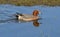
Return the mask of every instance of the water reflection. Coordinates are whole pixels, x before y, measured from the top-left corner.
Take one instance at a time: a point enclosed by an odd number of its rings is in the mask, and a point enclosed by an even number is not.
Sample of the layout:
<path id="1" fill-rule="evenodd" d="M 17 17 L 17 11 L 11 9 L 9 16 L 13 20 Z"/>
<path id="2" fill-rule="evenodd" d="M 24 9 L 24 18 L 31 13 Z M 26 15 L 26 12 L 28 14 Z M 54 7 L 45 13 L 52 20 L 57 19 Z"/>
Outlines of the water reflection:
<path id="1" fill-rule="evenodd" d="M 6 19 L 5 20 L 0 20 L 0 23 L 11 23 L 11 22 L 14 22 L 14 23 L 26 23 L 26 21 L 18 20 L 16 18 Z M 30 21 L 29 22 L 33 22 L 33 24 L 35 27 L 38 27 L 41 24 L 38 22 L 38 20 Z M 39 20 L 41 20 L 39 19 Z"/>
<path id="2" fill-rule="evenodd" d="M 34 20 L 33 23 L 34 26 L 38 27 L 40 23 L 39 24 L 38 20 Z"/>
<path id="3" fill-rule="evenodd" d="M 4 23 L 11 22 L 15 20 L 16 22 L 15 18 L 13 19 L 8 19 L 0 20 L 0 23 Z"/>

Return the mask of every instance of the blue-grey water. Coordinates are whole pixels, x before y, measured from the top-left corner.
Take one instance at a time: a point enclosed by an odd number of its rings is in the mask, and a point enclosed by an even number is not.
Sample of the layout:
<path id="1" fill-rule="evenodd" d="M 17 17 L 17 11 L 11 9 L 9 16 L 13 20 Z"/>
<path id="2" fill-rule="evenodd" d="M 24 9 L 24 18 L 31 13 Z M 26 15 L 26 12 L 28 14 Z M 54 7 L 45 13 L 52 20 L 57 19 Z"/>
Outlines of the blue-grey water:
<path id="1" fill-rule="evenodd" d="M 0 5 L 0 37 L 60 37 L 60 7 L 54 7 L 40 6 L 28 6 L 30 7 L 26 6 L 21 6 L 7 5 Z M 42 19 L 37 21 L 40 23 L 43 23 L 41 24 L 37 27 L 33 25 L 33 22 L 27 22 L 21 23 L 14 21 L 8 19 L 10 19 L 14 17 L 14 14 L 16 14 L 16 12 L 23 13 L 32 14 L 32 13 L 35 9 L 39 10 L 41 13 L 39 15 Z M 2 20 L 2 21 L 1 22 L 1 20 Z"/>

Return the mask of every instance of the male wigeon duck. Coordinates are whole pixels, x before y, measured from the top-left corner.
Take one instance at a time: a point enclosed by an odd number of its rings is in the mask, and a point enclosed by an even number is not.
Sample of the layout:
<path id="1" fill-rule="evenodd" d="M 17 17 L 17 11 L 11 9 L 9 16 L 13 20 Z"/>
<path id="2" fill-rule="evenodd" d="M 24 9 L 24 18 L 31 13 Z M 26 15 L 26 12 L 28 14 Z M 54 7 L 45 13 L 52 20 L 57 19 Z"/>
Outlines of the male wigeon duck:
<path id="1" fill-rule="evenodd" d="M 33 13 L 34 14 L 29 15 L 31 14 L 25 14 L 17 13 L 16 16 L 17 20 L 29 21 L 32 21 L 40 19 L 39 18 L 38 13 L 39 15 L 39 11 L 38 10 L 34 10 Z"/>

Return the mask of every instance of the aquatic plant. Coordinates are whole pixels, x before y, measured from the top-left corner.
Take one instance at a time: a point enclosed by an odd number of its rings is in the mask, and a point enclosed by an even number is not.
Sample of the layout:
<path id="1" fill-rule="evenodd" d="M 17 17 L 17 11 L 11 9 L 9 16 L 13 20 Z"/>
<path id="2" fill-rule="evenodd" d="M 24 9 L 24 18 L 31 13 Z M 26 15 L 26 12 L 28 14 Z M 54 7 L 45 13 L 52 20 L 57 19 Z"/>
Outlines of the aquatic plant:
<path id="1" fill-rule="evenodd" d="M 23 5 L 24 6 L 30 6 L 37 5 L 41 5 L 54 6 L 60 6 L 60 0 L 0 0 L 0 4 L 11 4 L 19 6 Z"/>

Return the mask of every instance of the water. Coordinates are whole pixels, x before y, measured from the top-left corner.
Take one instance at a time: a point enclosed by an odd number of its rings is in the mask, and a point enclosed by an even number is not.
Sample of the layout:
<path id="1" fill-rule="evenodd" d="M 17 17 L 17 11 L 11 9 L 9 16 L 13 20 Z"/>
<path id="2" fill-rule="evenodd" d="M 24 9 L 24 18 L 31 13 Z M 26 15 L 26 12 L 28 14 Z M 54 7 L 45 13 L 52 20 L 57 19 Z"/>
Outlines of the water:
<path id="1" fill-rule="evenodd" d="M 60 7 L 47 7 L 47 6 L 31 6 L 31 7 L 28 7 L 28 6 L 0 5 L 0 37 L 60 37 L 60 18 L 59 15 L 60 15 Z M 14 14 L 16 14 L 16 12 L 19 12 L 19 13 L 27 13 L 27 14 L 32 14 L 32 13 L 35 9 L 38 9 L 39 11 L 41 11 L 41 14 L 38 15 L 42 18 L 41 20 L 38 20 L 39 23 L 43 23 L 41 24 L 37 27 L 33 25 L 33 22 L 23 22 L 23 23 L 19 23 L 20 22 L 12 21 L 12 20 L 9 20 L 14 17 Z M 3 21 L 1 21 L 2 19 Z M 3 22 L 4 21 L 4 22 Z"/>

